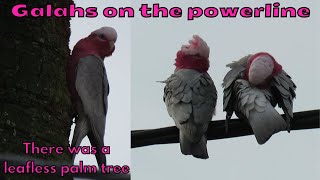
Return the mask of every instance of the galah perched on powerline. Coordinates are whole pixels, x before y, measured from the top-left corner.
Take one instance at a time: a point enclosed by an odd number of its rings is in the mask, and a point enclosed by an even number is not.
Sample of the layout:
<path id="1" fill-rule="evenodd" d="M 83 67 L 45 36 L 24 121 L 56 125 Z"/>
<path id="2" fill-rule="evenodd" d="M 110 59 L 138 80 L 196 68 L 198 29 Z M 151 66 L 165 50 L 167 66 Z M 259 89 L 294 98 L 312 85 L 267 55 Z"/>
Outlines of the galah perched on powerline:
<path id="1" fill-rule="evenodd" d="M 76 124 L 71 146 L 74 147 L 78 147 L 85 136 L 87 135 L 92 146 L 96 148 L 96 153 L 95 155 L 99 166 L 106 163 L 106 159 L 105 154 L 101 153 L 101 149 L 104 145 L 104 138 L 106 117 L 108 106 L 108 102 L 109 86 L 106 72 L 104 64 L 104 58 L 112 55 L 115 49 L 115 43 L 117 39 L 117 34 L 114 28 L 110 27 L 103 27 L 93 32 L 87 37 L 78 41 L 73 50 L 72 55 L 67 65 L 67 80 L 72 102 L 76 110 Z M 73 162 L 76 154 L 73 154 L 72 161 Z"/>
<path id="2" fill-rule="evenodd" d="M 295 92 L 296 86 L 289 75 L 283 70 L 281 65 L 277 63 L 277 62 L 273 56 L 265 52 L 261 52 L 256 54 L 246 56 L 239 60 L 229 64 L 226 66 L 231 68 L 224 78 L 223 83 L 224 91 L 223 108 L 226 113 L 226 123 L 231 117 L 234 111 L 238 117 L 247 120 L 251 127 L 259 144 L 265 144 L 273 134 L 286 129 L 290 132 L 290 122 L 293 117 L 293 100 L 296 96 Z M 277 105 L 282 108 L 285 114 L 285 119 L 273 108 Z"/>
<path id="3" fill-rule="evenodd" d="M 192 40 L 189 41 L 189 45 L 185 45 L 178 51 L 175 64 L 176 68 L 174 72 L 167 80 L 162 82 L 167 84 L 164 89 L 164 95 L 163 99 L 166 105 L 168 113 L 173 119 L 179 131 L 180 146 L 182 154 L 187 155 L 192 155 L 197 158 L 206 159 L 209 157 L 207 151 L 207 139 L 206 132 L 209 124 L 215 112 L 217 97 L 217 92 L 213 81 L 207 72 L 209 67 L 209 56 L 210 50 L 205 41 L 195 34 Z"/>

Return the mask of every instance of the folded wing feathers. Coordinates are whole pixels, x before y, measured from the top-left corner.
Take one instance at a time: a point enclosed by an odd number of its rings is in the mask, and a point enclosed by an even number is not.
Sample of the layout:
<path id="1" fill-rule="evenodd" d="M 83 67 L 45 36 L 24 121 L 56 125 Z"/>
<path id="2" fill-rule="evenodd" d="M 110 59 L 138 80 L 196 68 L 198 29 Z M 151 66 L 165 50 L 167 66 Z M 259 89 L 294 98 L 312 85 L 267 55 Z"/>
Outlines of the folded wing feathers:
<path id="1" fill-rule="evenodd" d="M 285 114 L 289 115 L 291 119 L 292 118 L 293 118 L 293 100 L 296 96 L 295 92 L 296 86 L 289 75 L 283 70 L 282 69 L 281 73 L 274 77 L 274 81 L 272 81 L 272 86 L 275 87 L 278 92 L 281 96 L 278 103 L 280 108 L 281 107 L 284 110 Z M 289 121 L 290 119 L 289 120 L 286 121 Z"/>
<path id="2" fill-rule="evenodd" d="M 226 65 L 226 66 L 231 68 L 231 69 L 226 75 L 223 80 L 223 84 L 222 85 L 224 89 L 223 106 L 223 110 L 225 111 L 229 111 L 226 109 L 230 109 L 233 106 L 231 101 L 229 100 L 233 99 L 232 96 L 234 96 L 233 90 L 234 82 L 242 76 L 246 68 L 246 66 L 248 59 L 251 55 L 247 55 L 249 56 L 246 56 L 237 61 L 233 61 L 232 63 Z"/>
<path id="3" fill-rule="evenodd" d="M 166 103 L 168 111 L 176 122 L 177 123 L 184 123 L 188 121 L 188 119 L 194 119 L 189 117 L 194 115 L 192 109 L 197 107 L 202 108 L 206 107 L 200 107 L 210 100 L 214 101 L 215 98 L 214 107 L 215 107 L 216 101 L 216 90 L 214 84 L 209 75 L 196 72 L 192 70 L 183 70 L 177 72 L 170 77 L 166 81 L 166 83 L 164 99 Z M 183 73 L 190 73 L 193 74 L 188 77 L 183 76 Z M 211 110 L 214 112 L 215 108 Z M 209 95 L 211 97 L 206 97 Z"/>

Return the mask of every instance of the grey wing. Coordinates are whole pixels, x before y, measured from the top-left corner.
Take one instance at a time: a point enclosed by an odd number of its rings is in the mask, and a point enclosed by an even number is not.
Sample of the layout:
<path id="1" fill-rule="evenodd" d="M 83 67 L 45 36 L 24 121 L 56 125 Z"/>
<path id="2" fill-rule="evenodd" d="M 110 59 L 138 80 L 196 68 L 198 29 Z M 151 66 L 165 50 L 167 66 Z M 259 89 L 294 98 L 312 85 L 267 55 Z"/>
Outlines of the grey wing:
<path id="1" fill-rule="evenodd" d="M 290 130 L 290 122 L 293 117 L 293 100 L 296 96 L 295 92 L 296 88 L 296 86 L 289 75 L 283 70 L 278 74 L 278 75 L 274 77 L 271 83 L 273 88 L 274 92 L 273 94 L 280 108 L 282 108 L 284 112 L 286 115 L 286 119 L 288 126 L 288 130 Z"/>
<path id="2" fill-rule="evenodd" d="M 207 121 L 211 121 L 212 116 L 215 114 L 215 110 L 217 99 L 217 91 L 215 86 L 214 83 L 209 75 L 210 74 L 204 73 L 206 74 L 202 74 L 199 78 L 194 80 L 195 81 L 192 86 L 193 94 L 193 99 L 192 101 L 195 120 L 196 124 L 199 123 L 206 123 Z"/>
<path id="3" fill-rule="evenodd" d="M 236 109 L 248 118 L 253 110 L 259 112 L 264 112 L 266 107 L 267 107 L 268 100 L 264 94 L 263 92 L 256 88 L 251 87 L 248 81 L 241 79 L 239 79 L 235 81 L 235 85 L 233 87 L 233 91 L 236 92 L 236 100 L 237 104 L 236 105 Z"/>
<path id="4" fill-rule="evenodd" d="M 215 114 L 215 110 L 217 101 L 217 91 L 215 86 L 214 83 L 209 75 L 210 74 L 204 73 L 206 74 L 202 74 L 199 78 L 194 80 L 195 81 L 192 86 L 193 97 L 192 101 L 193 113 L 194 119 L 193 120 L 196 126 L 197 126 L 201 129 L 198 130 L 200 134 L 206 132 L 208 127 L 209 122 L 211 121 L 214 114 Z"/>
<path id="5" fill-rule="evenodd" d="M 234 91 L 237 92 L 237 112 L 241 112 L 241 114 L 245 116 L 251 126 L 257 140 L 259 144 L 263 144 L 274 134 L 287 128 L 287 125 L 284 120 L 271 104 L 269 100 L 268 101 L 269 93 L 265 94 L 265 92 L 253 87 L 250 87 L 249 83 L 245 80 L 240 79 L 235 81 Z"/>
<path id="6" fill-rule="evenodd" d="M 208 74 L 203 74 L 193 70 L 181 70 L 170 76 L 166 81 L 165 80 L 166 84 L 164 96 L 164 100 L 166 104 L 169 115 L 173 118 L 177 127 L 184 132 L 185 135 L 192 141 L 198 141 L 203 135 L 206 131 L 209 123 L 211 121 L 212 117 L 215 112 L 215 108 L 217 99 L 217 92 L 213 82 Z"/>
<path id="7" fill-rule="evenodd" d="M 223 110 L 228 112 L 226 114 L 231 116 L 234 110 L 234 104 L 233 104 L 235 96 L 234 97 L 233 90 L 234 82 L 238 79 L 242 77 L 243 77 L 246 66 L 248 60 L 251 55 L 249 55 L 242 58 L 238 61 L 236 61 L 227 65 L 227 67 L 230 67 L 231 69 L 226 75 L 223 80 L 223 84 L 222 85 L 224 89 L 223 104 Z"/>
<path id="8" fill-rule="evenodd" d="M 106 71 L 104 66 L 103 65 L 104 73 L 103 85 L 104 99 L 104 104 L 105 114 L 107 114 L 108 106 L 108 96 L 110 92 L 110 88 L 108 80 Z"/>
<path id="9" fill-rule="evenodd" d="M 104 135 L 105 129 L 105 123 L 107 103 L 108 88 L 108 82 L 106 78 L 103 61 L 99 58 L 95 56 L 87 56 L 80 59 L 77 67 L 76 84 L 76 89 L 79 95 L 82 102 L 84 111 L 88 117 L 91 129 L 95 137 L 102 139 Z"/>
<path id="10" fill-rule="evenodd" d="M 168 113 L 174 120 L 177 125 L 177 126 L 181 123 L 182 123 L 186 122 L 189 118 L 191 113 L 192 113 L 192 104 L 191 106 L 192 93 L 190 87 L 186 84 L 188 83 L 184 82 L 182 78 L 175 74 L 173 74 L 165 81 L 166 85 L 164 89 L 164 95 L 163 99 L 166 105 Z"/>

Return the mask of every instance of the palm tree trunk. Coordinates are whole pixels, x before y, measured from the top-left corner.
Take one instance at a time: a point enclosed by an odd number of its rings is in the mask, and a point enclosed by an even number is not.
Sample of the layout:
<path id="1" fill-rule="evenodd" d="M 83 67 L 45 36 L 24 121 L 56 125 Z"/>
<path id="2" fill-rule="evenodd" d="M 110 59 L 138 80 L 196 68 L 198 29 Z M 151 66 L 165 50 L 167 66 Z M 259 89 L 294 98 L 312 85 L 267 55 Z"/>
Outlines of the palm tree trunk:
<path id="1" fill-rule="evenodd" d="M 11 10 L 14 5 L 24 3 L 28 6 L 28 10 L 32 7 L 45 7 L 45 5 L 50 3 L 57 7 L 68 7 L 72 0 L 57 1 L 41 0 L 28 1 L 10 0 L 10 1 L 0 1 L 0 22 L 1 26 L 0 35 L 0 129 L 0 153 L 9 153 L 25 155 L 25 146 L 21 143 L 33 141 L 38 146 L 68 146 L 68 139 L 70 131 L 71 121 L 71 106 L 66 84 L 65 71 L 66 62 L 69 57 L 70 50 L 68 46 L 70 33 L 70 18 L 42 17 L 35 18 L 31 17 L 25 17 L 19 18 L 12 15 Z M 35 155 L 32 157 L 48 160 L 53 160 L 63 162 L 70 162 L 70 157 L 66 152 L 61 155 Z M 21 176 L 9 176 L 5 175 L 6 179 L 21 179 Z M 1 162 L 0 169 L 3 173 L 3 162 Z M 34 176 L 29 179 L 36 179 Z"/>

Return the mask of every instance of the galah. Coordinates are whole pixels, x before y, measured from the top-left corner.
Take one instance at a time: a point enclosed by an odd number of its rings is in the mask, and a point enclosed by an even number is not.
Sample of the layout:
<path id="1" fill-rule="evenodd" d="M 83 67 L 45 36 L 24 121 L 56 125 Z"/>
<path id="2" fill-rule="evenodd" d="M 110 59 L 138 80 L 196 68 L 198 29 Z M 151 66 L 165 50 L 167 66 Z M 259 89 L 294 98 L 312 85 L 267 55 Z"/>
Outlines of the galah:
<path id="1" fill-rule="evenodd" d="M 229 121 L 234 111 L 239 118 L 247 120 L 252 129 L 258 143 L 263 144 L 268 141 L 273 134 L 286 129 L 290 133 L 290 122 L 293 117 L 293 100 L 296 96 L 295 92 L 296 86 L 289 75 L 283 70 L 281 65 L 277 62 L 273 56 L 265 52 L 261 52 L 253 55 L 248 55 L 226 66 L 231 68 L 224 78 L 223 83 L 224 91 L 223 108 L 226 113 L 226 122 Z M 279 114 L 275 108 L 276 105 L 282 108 L 285 114 L 285 119 Z"/>
<path id="2" fill-rule="evenodd" d="M 106 72 L 104 64 L 104 58 L 112 55 L 115 49 L 115 43 L 117 39 L 117 34 L 115 29 L 111 27 L 103 27 L 95 31 L 94 31 L 87 37 L 78 41 L 74 48 L 70 59 L 67 64 L 67 80 L 72 102 L 76 110 L 75 120 L 76 124 L 71 145 L 73 147 L 78 147 L 85 136 L 89 138 L 91 145 L 96 148 L 96 154 L 95 154 L 98 165 L 106 164 L 106 157 L 101 151 L 101 149 L 104 145 L 104 140 L 106 117 L 108 106 L 108 102 L 109 86 Z M 72 162 L 74 162 L 75 154 L 72 157 Z"/>
<path id="3" fill-rule="evenodd" d="M 172 117 L 179 131 L 180 148 L 183 155 L 192 155 L 197 158 L 205 159 L 209 158 L 207 151 L 207 138 L 206 134 L 209 123 L 215 113 L 215 110 L 217 98 L 217 91 L 213 82 L 210 76 L 207 72 L 209 67 L 209 56 L 210 50 L 205 41 L 195 34 L 192 40 L 190 40 L 188 45 L 183 45 L 177 53 L 176 62 L 175 64 L 176 68 L 173 74 L 166 80 L 161 82 L 166 83 L 163 99 L 166 105 L 169 116 Z"/>

